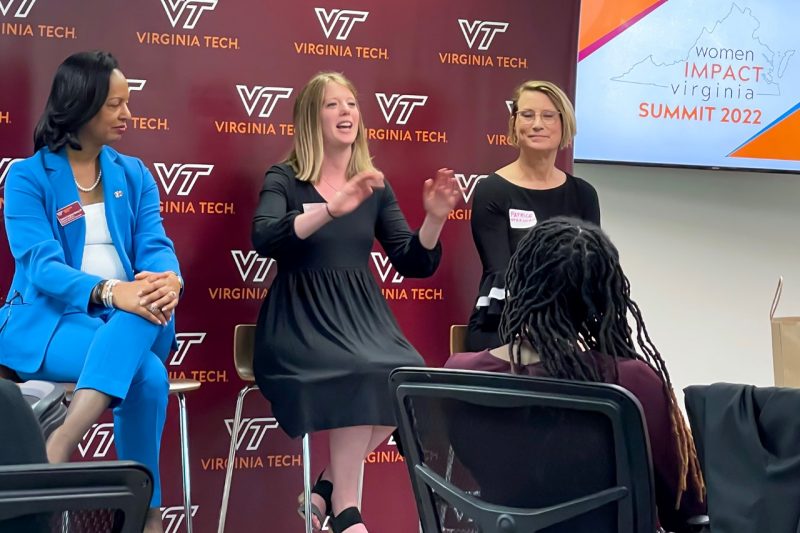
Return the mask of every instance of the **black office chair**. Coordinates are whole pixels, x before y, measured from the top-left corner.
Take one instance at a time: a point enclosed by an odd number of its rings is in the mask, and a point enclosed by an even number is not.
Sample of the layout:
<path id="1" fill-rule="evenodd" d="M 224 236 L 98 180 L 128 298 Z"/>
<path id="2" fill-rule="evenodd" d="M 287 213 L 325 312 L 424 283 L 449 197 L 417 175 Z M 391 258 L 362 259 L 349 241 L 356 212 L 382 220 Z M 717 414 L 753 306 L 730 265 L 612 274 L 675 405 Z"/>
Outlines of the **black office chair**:
<path id="1" fill-rule="evenodd" d="M 153 488 L 151 475 L 144 466 L 131 462 L 82 463 L 48 464 L 42 432 L 30 404 L 32 399 L 63 395 L 57 388 L 36 390 L 23 388 L 5 379 L 0 379 L 0 412 L 2 416 L 2 438 L 0 442 L 0 533 L 39 533 L 58 531 L 102 533 L 106 532 L 123 533 L 142 532 Z M 44 416 L 45 421 L 51 422 L 54 417 Z M 52 412 L 49 408 L 42 411 L 42 415 Z"/>
<path id="2" fill-rule="evenodd" d="M 416 368 L 400 368 L 391 373 L 390 381 L 401 437 L 424 532 L 431 533 L 450 529 L 477 530 L 483 533 L 604 533 L 653 533 L 656 529 L 655 499 L 649 445 L 640 404 L 629 392 L 615 385 L 576 382 L 493 373 Z"/>
<path id="3" fill-rule="evenodd" d="M 66 392 L 62 384 L 45 381 L 34 380 L 25 382 L 21 382 L 17 384 L 24 398 L 30 406 L 43 434 L 45 441 L 53 431 L 62 425 L 66 417 L 67 409 L 65 404 Z"/>
<path id="4" fill-rule="evenodd" d="M 0 467 L 0 531 L 20 531 L 16 525 L 23 519 L 34 520 L 26 522 L 26 532 L 34 533 L 61 529 L 62 521 L 72 523 L 70 530 L 89 530 L 88 523 L 94 532 L 140 533 L 144 526 L 153 488 L 151 475 L 143 465 L 128 461 L 17 465 Z M 99 529 L 98 524 L 104 522 L 106 526 Z"/>

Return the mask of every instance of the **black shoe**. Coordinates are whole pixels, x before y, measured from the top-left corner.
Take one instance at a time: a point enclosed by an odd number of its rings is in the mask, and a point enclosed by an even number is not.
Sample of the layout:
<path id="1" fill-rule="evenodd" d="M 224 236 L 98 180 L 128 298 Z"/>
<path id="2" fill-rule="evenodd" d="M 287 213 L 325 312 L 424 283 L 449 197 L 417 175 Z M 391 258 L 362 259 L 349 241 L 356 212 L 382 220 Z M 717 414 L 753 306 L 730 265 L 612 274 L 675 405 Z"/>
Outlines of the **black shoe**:
<path id="1" fill-rule="evenodd" d="M 359 510 L 357 507 L 350 507 L 345 509 L 337 515 L 331 517 L 330 526 L 333 532 L 334 533 L 340 533 L 352 526 L 358 524 L 364 524 Z"/>
<path id="2" fill-rule="evenodd" d="M 326 506 L 326 513 L 324 513 L 312 502 L 310 506 L 312 514 L 318 519 L 321 528 L 324 524 L 326 515 L 331 515 L 332 511 L 332 499 L 333 485 L 329 480 L 322 480 L 323 471 L 318 478 L 311 490 L 311 494 L 316 494 L 323 498 Z M 305 520 L 303 496 L 302 493 L 298 500 L 299 501 L 298 514 Z"/>

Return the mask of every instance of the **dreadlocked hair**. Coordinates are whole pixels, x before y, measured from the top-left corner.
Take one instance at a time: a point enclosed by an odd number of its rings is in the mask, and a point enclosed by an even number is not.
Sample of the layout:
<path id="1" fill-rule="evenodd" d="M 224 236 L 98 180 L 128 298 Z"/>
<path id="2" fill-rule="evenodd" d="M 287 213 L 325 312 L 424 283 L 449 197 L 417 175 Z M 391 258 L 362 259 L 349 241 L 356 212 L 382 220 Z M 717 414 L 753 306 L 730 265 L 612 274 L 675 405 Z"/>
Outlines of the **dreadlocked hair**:
<path id="1" fill-rule="evenodd" d="M 510 261 L 505 278 L 506 302 L 499 326 L 499 334 L 502 341 L 509 344 L 509 353 L 512 369 L 518 373 L 522 365 L 522 345 L 525 340 L 536 350 L 547 373 L 556 378 L 595 382 L 618 381 L 617 360 L 628 359 L 643 361 L 659 376 L 669 402 L 672 432 L 677 444 L 678 463 L 680 467 L 676 509 L 690 482 L 699 494 L 705 494 L 705 486 L 691 433 L 679 408 L 665 363 L 650 337 L 638 306 L 630 297 L 630 284 L 620 265 L 618 251 L 598 226 L 575 219 L 559 217 L 539 223 L 522 239 Z M 606 376 L 594 358 L 585 354 L 590 350 L 609 355 L 613 358 L 612 376 Z M 630 313 L 636 328 L 635 335 L 628 320 Z"/>

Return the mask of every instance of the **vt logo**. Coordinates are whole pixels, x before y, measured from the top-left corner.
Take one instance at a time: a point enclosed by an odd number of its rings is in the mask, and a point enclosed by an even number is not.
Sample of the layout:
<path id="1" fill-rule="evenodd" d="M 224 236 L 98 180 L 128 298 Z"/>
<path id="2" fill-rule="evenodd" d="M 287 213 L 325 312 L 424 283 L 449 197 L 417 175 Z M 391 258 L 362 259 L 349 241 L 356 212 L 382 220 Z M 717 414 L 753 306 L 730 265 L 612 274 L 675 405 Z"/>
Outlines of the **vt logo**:
<path id="1" fill-rule="evenodd" d="M 315 12 L 326 38 L 329 38 L 338 25 L 339 29 L 335 37 L 336 40 L 346 40 L 353 28 L 356 22 L 364 22 L 367 18 L 370 12 L 364 11 L 345 10 L 335 9 L 315 8 Z"/>
<path id="2" fill-rule="evenodd" d="M 14 17 L 19 18 L 26 18 L 35 4 L 37 0 L 21 0 L 17 3 L 16 0 L 0 0 L 0 14 L 6 16 L 14 5 L 17 4 L 17 8 L 14 14 Z"/>
<path id="3" fill-rule="evenodd" d="M 104 423 L 98 424 L 96 423 L 87 431 L 82 440 L 78 445 L 78 450 L 81 457 L 102 458 L 106 457 L 110 448 L 114 441 L 113 427 L 113 423 Z"/>
<path id="4" fill-rule="evenodd" d="M 256 451 L 260 446 L 268 429 L 274 429 L 280 426 L 274 417 L 262 417 L 260 418 L 243 418 L 236 438 L 235 447 L 238 452 L 241 446 L 249 436 L 245 449 L 248 451 Z M 225 419 L 225 423 L 230 436 L 233 426 L 233 419 Z"/>
<path id="5" fill-rule="evenodd" d="M 131 92 L 138 91 L 142 91 L 146 84 L 147 80 L 143 79 L 134 79 L 128 78 L 129 91 Z"/>
<path id="6" fill-rule="evenodd" d="M 185 16 L 183 23 L 182 28 L 187 30 L 194 29 L 200 17 L 204 11 L 213 11 L 216 7 L 218 0 L 160 0 L 163 6 L 173 28 L 177 27 L 181 19 Z"/>
<path id="7" fill-rule="evenodd" d="M 479 181 L 480 181 L 488 176 L 484 174 L 455 174 L 462 196 L 467 204 L 468 204 L 475 190 L 475 188 Z"/>
<path id="8" fill-rule="evenodd" d="M 257 116 L 264 118 L 270 117 L 275 107 L 279 100 L 288 98 L 292 93 L 293 89 L 286 87 L 272 87 L 254 86 L 251 88 L 245 85 L 235 85 L 248 116 L 252 116 L 259 103 L 263 100 L 263 104 Z"/>
<path id="9" fill-rule="evenodd" d="M 382 282 L 385 283 L 394 269 L 388 257 L 381 252 L 373 251 L 371 255 L 374 265 Z M 391 283 L 396 284 L 402 283 L 405 278 L 395 271 L 391 279 Z"/>
<path id="10" fill-rule="evenodd" d="M 257 252 L 253 250 L 249 251 L 245 254 L 243 250 L 231 250 L 231 254 L 242 279 L 243 282 L 263 283 L 266 279 L 269 272 L 275 261 L 271 258 L 259 257 Z"/>
<path id="11" fill-rule="evenodd" d="M 397 115 L 394 119 L 394 123 L 398 125 L 406 125 L 414 109 L 418 106 L 424 106 L 429 96 L 402 94 L 393 94 L 388 96 L 384 93 L 376 93 L 376 97 L 381 111 L 387 123 L 391 123 L 397 111 Z"/>
<path id="12" fill-rule="evenodd" d="M 194 187 L 199 177 L 210 175 L 215 165 L 208 164 L 186 163 L 180 163 L 172 164 L 169 168 L 165 163 L 155 162 L 154 167 L 161 183 L 167 195 L 169 195 L 177 182 L 181 183 L 176 192 L 176 196 L 188 196 Z"/>
<path id="13" fill-rule="evenodd" d="M 7 174 L 11 166 L 15 163 L 22 160 L 22 158 L 0 158 L 0 187 L 2 187 Z"/>
<path id="14" fill-rule="evenodd" d="M 204 340 L 206 336 L 206 332 L 194 332 L 190 333 L 180 333 L 176 334 L 177 349 L 173 355 L 169 362 L 169 366 L 178 366 L 182 364 L 192 345 L 201 344 Z"/>
<path id="15" fill-rule="evenodd" d="M 164 524 L 164 533 L 178 533 L 185 520 L 185 510 L 184 506 L 174 506 L 170 507 L 161 507 L 162 521 Z M 191 510 L 192 518 L 196 515 L 199 508 L 199 505 L 192 505 Z"/>
<path id="16" fill-rule="evenodd" d="M 502 33 L 506 31 L 509 23 L 505 22 L 479 21 L 479 20 L 469 21 L 465 19 L 458 19 L 459 26 L 470 49 L 472 49 L 474 44 L 478 41 L 477 49 L 483 51 L 489 49 L 497 33 Z"/>

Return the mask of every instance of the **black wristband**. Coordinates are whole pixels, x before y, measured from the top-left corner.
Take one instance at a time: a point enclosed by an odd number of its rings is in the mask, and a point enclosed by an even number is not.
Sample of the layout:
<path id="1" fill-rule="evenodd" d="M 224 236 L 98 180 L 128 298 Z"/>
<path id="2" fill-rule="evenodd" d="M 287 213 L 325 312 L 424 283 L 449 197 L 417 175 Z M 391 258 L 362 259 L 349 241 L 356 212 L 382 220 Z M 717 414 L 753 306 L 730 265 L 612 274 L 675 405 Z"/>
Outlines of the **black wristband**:
<path id="1" fill-rule="evenodd" d="M 327 203 L 324 205 L 327 212 L 331 219 L 336 219 L 339 218 L 333 215 L 332 214 L 329 208 L 329 204 Z"/>

